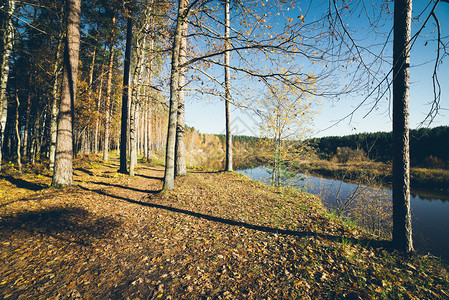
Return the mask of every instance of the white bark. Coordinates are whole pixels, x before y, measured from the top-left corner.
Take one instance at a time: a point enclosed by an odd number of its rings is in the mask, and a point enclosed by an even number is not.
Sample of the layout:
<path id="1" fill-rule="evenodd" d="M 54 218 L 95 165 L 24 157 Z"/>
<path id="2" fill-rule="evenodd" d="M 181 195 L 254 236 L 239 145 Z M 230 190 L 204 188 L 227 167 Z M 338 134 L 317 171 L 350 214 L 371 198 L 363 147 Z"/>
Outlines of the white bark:
<path id="1" fill-rule="evenodd" d="M 224 53 L 225 87 L 225 100 L 226 138 L 226 152 L 225 171 L 233 171 L 232 148 L 231 118 L 230 105 L 231 98 L 230 95 L 230 70 L 229 66 L 230 62 L 230 45 L 229 41 L 230 35 L 230 0 L 226 0 L 225 5 L 225 48 L 226 52 Z"/>
<path id="2" fill-rule="evenodd" d="M 12 17 L 15 10 L 15 0 L 8 0 L 3 14 L 5 15 L 3 33 L 2 43 L 3 47 L 2 52 L 2 57 L 0 71 L 1 71 L 0 78 L 0 171 L 2 164 L 2 157 L 4 137 L 6 125 L 7 117 L 8 100 L 7 93 L 7 87 L 9 72 L 10 59 L 13 47 L 14 36 L 14 32 L 13 19 Z"/>
<path id="3" fill-rule="evenodd" d="M 177 119 L 176 144 L 175 171 L 175 176 L 181 176 L 187 173 L 186 167 L 185 148 L 185 94 L 184 90 L 185 80 L 185 68 L 180 68 L 179 73 L 179 87 Z M 179 58 L 179 65 L 185 64 L 186 60 L 187 42 L 186 38 L 188 29 L 188 23 L 183 21 L 181 29 L 181 36 Z M 184 0 L 185 2 L 184 6 L 188 6 L 188 0 Z"/>

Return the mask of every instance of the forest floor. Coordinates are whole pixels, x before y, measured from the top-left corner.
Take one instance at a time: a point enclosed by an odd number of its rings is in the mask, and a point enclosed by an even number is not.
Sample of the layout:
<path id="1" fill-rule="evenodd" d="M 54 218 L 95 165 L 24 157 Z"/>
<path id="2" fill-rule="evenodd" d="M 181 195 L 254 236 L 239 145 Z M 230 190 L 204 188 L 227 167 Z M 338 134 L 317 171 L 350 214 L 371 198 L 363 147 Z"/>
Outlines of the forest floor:
<path id="1" fill-rule="evenodd" d="M 0 173 L 0 298 L 7 299 L 265 299 L 369 299 L 373 298 L 402 299 L 449 299 L 449 267 L 431 256 L 403 255 L 391 250 L 389 242 L 379 240 L 329 215 L 315 197 L 305 193 L 266 186 L 237 173 L 194 171 L 176 180 L 176 190 L 161 193 L 163 167 L 141 164 L 134 177 L 117 173 L 119 163 L 113 160 L 105 163 L 80 160 L 74 168 L 74 186 L 65 188 L 50 188 L 51 177 L 49 172 L 40 167 L 20 176 L 11 166 Z"/>

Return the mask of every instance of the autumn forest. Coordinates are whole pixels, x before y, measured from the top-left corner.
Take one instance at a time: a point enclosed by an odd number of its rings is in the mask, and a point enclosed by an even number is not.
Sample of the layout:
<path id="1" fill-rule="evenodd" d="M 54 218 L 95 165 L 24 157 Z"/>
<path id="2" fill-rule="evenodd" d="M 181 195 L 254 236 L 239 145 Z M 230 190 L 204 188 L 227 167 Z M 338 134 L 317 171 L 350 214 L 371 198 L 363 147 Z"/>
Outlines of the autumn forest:
<path id="1" fill-rule="evenodd" d="M 412 8 L 412 1 L 324 1 L 321 5 L 291 0 L 187 0 L 171 1 L 149 0 L 0 0 L 1 70 L 0 121 L 0 296 L 5 299 L 186 299 L 449 299 L 448 258 L 436 248 L 426 255 L 420 238 L 415 239 L 411 206 L 417 189 L 425 189 L 444 203 L 449 189 L 448 126 L 435 127 L 432 122 L 445 110 L 439 71 L 447 55 L 447 33 L 439 26 L 439 12 L 448 8 L 448 0 L 431 0 L 419 15 Z M 391 109 L 392 131 L 314 139 L 311 128 L 321 107 L 356 96 L 360 103 L 345 115 L 337 116 L 335 124 L 350 120 L 363 107 L 370 114 L 386 102 Z M 435 128 L 410 129 L 410 61 L 418 38 L 435 47 L 432 63 L 433 97 L 421 123 Z M 223 132 L 202 133 L 186 122 L 186 110 L 193 103 L 219 103 L 224 117 Z M 255 136 L 233 135 L 233 113 L 238 111 L 259 120 Z M 306 182 L 320 178 L 340 183 L 330 204 Z M 267 178 L 248 179 L 246 172 L 258 172 Z M 339 195 L 348 185 L 353 188 L 347 197 Z M 198 119 L 206 112 L 196 111 L 192 113 Z M 369 39 L 361 36 L 364 31 L 372 33 Z"/>

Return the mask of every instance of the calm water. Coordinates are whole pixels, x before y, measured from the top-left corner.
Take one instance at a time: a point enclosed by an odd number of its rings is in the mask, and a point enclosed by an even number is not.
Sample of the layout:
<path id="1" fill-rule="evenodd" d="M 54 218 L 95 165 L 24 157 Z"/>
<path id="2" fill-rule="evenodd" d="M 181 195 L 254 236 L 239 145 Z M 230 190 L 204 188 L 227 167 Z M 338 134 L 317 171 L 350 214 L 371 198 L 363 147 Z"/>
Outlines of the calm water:
<path id="1" fill-rule="evenodd" d="M 443 258 L 449 261 L 449 195 L 441 193 L 437 194 L 425 190 L 421 191 L 412 191 L 411 195 L 412 221 L 412 225 L 414 244 L 415 249 L 421 253 L 429 253 Z M 304 175 L 299 175 L 303 180 L 297 180 L 293 182 L 300 188 L 305 190 L 310 193 L 318 196 L 322 199 L 325 206 L 331 209 L 336 203 L 335 197 L 336 191 L 340 190 L 340 198 L 348 197 L 357 186 L 354 184 L 345 183 L 340 181 Z M 271 176 L 266 167 L 255 168 L 237 171 L 251 178 L 268 184 Z M 391 190 L 382 189 L 391 199 Z"/>

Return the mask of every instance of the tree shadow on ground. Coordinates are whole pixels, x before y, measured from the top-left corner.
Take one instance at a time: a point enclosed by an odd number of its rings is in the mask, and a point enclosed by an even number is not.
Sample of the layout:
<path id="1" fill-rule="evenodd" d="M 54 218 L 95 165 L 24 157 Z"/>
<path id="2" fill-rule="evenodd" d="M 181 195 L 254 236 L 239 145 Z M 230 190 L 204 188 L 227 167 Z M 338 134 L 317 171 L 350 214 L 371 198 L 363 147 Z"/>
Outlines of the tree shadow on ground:
<path id="1" fill-rule="evenodd" d="M 217 174 L 226 172 L 228 172 L 223 170 L 217 171 L 213 171 L 197 170 L 189 170 L 189 173 L 194 173 L 209 174 Z"/>
<path id="2" fill-rule="evenodd" d="M 140 189 L 127 186 L 123 185 L 114 184 L 105 182 L 100 182 L 90 181 L 90 183 L 107 186 L 113 187 L 130 190 L 133 191 L 144 193 L 153 193 L 154 191 L 146 189 Z"/>
<path id="3" fill-rule="evenodd" d="M 0 240 L 9 240 L 12 234 L 20 232 L 31 233 L 32 235 L 39 234 L 52 237 L 59 240 L 86 246 L 90 245 L 92 241 L 108 237 L 116 227 L 121 226 L 120 222 L 111 217 L 98 217 L 85 209 L 74 207 L 67 208 L 61 207 L 55 207 L 43 210 L 23 212 L 10 217 L 4 217 L 0 222 L 0 226 L 2 229 L 0 236 Z"/>
<path id="4" fill-rule="evenodd" d="M 252 224 L 214 216 L 165 205 L 148 202 L 139 201 L 111 194 L 108 193 L 102 190 L 89 189 L 84 187 L 80 187 L 83 189 L 120 200 L 126 201 L 130 203 L 148 207 L 155 208 L 191 216 L 201 219 L 233 226 L 255 230 L 261 232 L 294 236 L 300 238 L 316 237 L 316 238 L 340 242 L 344 241 L 361 244 L 366 247 L 392 249 L 392 245 L 391 241 L 370 239 L 368 238 L 362 239 L 340 235 L 333 235 L 306 230 L 304 231 L 297 231 Z M 149 193 L 155 195 L 161 191 L 153 191 Z"/>
<path id="5" fill-rule="evenodd" d="M 163 179 L 163 177 L 159 177 L 149 176 L 141 174 L 137 174 L 136 176 L 148 179 L 161 180 Z"/>
<path id="6" fill-rule="evenodd" d="M 77 168 L 73 170 L 78 171 L 80 171 L 85 173 L 91 176 L 95 175 L 94 174 L 93 172 L 84 168 Z"/>
<path id="7" fill-rule="evenodd" d="M 22 188 L 27 189 L 33 191 L 39 191 L 45 189 L 49 187 L 47 184 L 30 182 L 19 178 L 16 178 L 12 176 L 8 176 L 0 175 L 0 179 L 3 179 L 8 181 L 13 184 L 19 188 Z"/>

